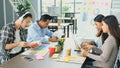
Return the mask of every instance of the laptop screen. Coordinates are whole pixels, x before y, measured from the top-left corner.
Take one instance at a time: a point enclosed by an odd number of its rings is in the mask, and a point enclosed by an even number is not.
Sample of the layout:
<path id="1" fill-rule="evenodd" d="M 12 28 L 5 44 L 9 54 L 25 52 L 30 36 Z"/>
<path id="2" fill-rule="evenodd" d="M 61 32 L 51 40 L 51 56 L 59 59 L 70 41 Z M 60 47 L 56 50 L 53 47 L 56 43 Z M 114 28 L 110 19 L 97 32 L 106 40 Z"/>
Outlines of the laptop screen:
<path id="1" fill-rule="evenodd" d="M 77 39 L 75 35 L 72 36 L 73 39 L 77 50 L 80 50 L 81 46 L 80 48 L 80 44 L 79 44 Z"/>

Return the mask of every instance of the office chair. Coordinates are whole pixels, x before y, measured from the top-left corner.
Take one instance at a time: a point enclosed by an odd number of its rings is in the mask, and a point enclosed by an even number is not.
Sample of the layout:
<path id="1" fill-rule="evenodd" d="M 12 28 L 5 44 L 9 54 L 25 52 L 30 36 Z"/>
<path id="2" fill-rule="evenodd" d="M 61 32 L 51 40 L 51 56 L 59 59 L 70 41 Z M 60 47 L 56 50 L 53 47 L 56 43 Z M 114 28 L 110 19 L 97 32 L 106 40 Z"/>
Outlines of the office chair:
<path id="1" fill-rule="evenodd" d="M 74 17 L 74 13 L 65 13 L 65 17 L 69 18 L 73 18 Z M 73 24 L 71 20 L 66 20 L 63 22 L 68 23 L 69 23 Z"/>
<path id="2" fill-rule="evenodd" d="M 74 29 L 75 23 L 74 25 L 75 21 L 74 22 L 73 17 L 75 17 L 75 13 L 65 13 L 65 17 L 67 18 L 71 18 L 71 20 L 64 20 L 65 23 L 71 23 L 69 24 L 73 27 L 70 27 Z M 74 31 L 73 32 L 74 34 Z"/>
<path id="3" fill-rule="evenodd" d="M 54 32 L 58 30 L 58 27 L 56 26 L 48 26 L 48 29 L 50 29 L 50 31 Z M 58 20 L 57 16 L 52 16 L 52 22 L 50 23 L 57 23 L 58 21 Z"/>
<path id="4" fill-rule="evenodd" d="M 114 66 L 114 68 L 120 68 L 120 46 L 119 49 L 116 60 Z"/>

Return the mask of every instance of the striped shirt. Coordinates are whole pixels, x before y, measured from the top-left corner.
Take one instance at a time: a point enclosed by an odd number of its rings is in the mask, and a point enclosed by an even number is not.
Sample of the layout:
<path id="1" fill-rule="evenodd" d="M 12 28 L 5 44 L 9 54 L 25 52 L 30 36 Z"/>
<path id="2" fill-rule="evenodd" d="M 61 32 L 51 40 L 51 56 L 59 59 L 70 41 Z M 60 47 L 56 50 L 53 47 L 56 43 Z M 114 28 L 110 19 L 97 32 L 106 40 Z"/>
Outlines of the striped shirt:
<path id="1" fill-rule="evenodd" d="M 16 28 L 14 24 L 13 23 L 11 24 L 12 23 L 5 25 L 2 29 L 0 33 L 0 40 L 1 48 L 1 52 L 4 56 L 5 59 L 8 59 L 9 57 L 10 51 L 13 49 L 9 50 L 6 50 L 5 48 L 6 44 L 14 43 L 15 39 L 16 39 L 15 34 Z M 20 37 L 21 42 L 22 41 L 26 41 L 26 35 L 27 37 L 26 33 L 27 34 L 26 32 L 27 31 L 21 28 L 20 29 L 20 33 L 19 31 Z M 22 49 L 23 49 L 23 48 L 22 47 Z M 22 51 L 22 50 L 21 49 L 21 51 Z"/>

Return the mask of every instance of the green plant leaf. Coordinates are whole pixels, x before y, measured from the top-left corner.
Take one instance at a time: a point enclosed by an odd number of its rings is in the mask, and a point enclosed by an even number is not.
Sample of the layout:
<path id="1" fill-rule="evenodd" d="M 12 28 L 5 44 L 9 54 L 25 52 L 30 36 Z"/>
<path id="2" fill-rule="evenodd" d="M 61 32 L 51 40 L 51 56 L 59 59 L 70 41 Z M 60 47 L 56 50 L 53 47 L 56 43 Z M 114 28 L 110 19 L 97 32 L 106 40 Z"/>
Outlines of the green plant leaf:
<path id="1" fill-rule="evenodd" d="M 18 4 L 17 8 L 20 12 L 24 6 L 22 4 Z"/>
<path id="2" fill-rule="evenodd" d="M 19 15 L 20 15 L 30 10 L 31 6 L 31 4 L 29 0 L 25 0 L 25 2 L 24 0 L 25 4 L 19 3 L 17 7 L 18 11 L 19 12 L 15 12 Z"/>

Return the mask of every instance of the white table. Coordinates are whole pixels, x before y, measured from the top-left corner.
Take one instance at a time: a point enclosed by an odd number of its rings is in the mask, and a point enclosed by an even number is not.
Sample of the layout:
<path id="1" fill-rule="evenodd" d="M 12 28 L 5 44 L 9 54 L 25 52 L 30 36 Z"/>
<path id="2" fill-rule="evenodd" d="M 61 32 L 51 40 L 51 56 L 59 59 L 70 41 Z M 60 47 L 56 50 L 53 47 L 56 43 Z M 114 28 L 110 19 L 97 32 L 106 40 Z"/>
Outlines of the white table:
<path id="1" fill-rule="evenodd" d="M 65 19 L 66 20 L 70 20 L 72 21 L 67 23 L 72 23 L 73 25 L 73 35 L 75 33 L 76 35 L 77 31 L 77 19 L 76 18 L 64 17 L 58 17 L 58 20 L 62 20 L 63 23 Z"/>
<path id="2" fill-rule="evenodd" d="M 83 62 L 82 60 L 79 64 L 77 63 L 72 63 L 58 62 L 55 60 L 49 57 L 49 54 L 47 54 L 45 55 L 43 60 L 36 60 L 34 59 L 30 61 L 30 60 L 23 58 L 26 56 L 24 56 L 20 54 L 20 55 L 17 56 L 11 59 L 7 62 L 5 62 L 5 63 L 0 65 L 0 68 L 81 68 L 81 67 L 84 62 L 86 58 L 84 56 L 83 58 Z M 72 38 L 66 38 L 65 42 L 64 43 L 63 54 L 62 52 L 63 55 L 66 54 L 66 50 L 67 48 L 71 48 L 72 51 L 71 54 L 73 56 L 77 55 L 76 54 L 76 53 L 74 50 L 76 47 L 74 42 Z M 81 53 L 77 53 L 79 56 L 80 54 Z"/>

